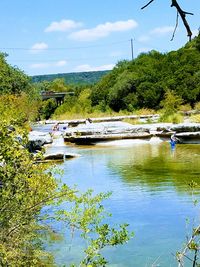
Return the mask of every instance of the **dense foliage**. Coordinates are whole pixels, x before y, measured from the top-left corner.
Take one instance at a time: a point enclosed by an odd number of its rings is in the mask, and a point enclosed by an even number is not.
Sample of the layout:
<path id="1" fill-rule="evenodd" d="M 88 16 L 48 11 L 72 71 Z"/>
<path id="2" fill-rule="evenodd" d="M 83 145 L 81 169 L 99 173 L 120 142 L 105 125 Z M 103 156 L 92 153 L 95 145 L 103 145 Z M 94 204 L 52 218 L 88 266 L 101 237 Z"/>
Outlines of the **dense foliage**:
<path id="1" fill-rule="evenodd" d="M 30 79 L 27 75 L 25 75 L 22 71 L 15 67 L 10 66 L 6 61 L 6 54 L 0 53 L 0 94 L 18 94 L 22 92 L 22 91 L 27 92 L 28 92 L 31 90 Z"/>
<path id="2" fill-rule="evenodd" d="M 54 170 L 48 166 L 35 163 L 32 156 L 26 148 L 27 140 L 24 132 L 1 121 L 0 128 L 0 229 L 0 266 L 4 267 L 46 266 L 55 266 L 51 254 L 46 252 L 43 247 L 43 241 L 47 242 L 47 237 L 54 237 L 60 233 L 56 233 L 53 227 L 55 221 L 62 221 L 62 232 L 68 228 L 74 236 L 74 231 L 78 230 L 82 237 L 87 240 L 87 245 L 84 249 L 85 255 L 80 266 L 88 266 L 90 263 L 93 266 L 104 266 L 107 262 L 100 252 L 105 246 L 115 246 L 123 243 L 129 240 L 129 234 L 127 230 L 127 225 L 121 225 L 118 229 L 111 227 L 107 224 L 103 223 L 102 220 L 106 214 L 101 203 L 103 199 L 107 198 L 110 194 L 102 194 L 94 195 L 91 190 L 81 195 L 77 190 L 69 188 L 66 184 L 61 185 L 57 179 L 53 176 Z M 59 204 L 70 203 L 70 205 L 61 205 Z"/>
<path id="3" fill-rule="evenodd" d="M 53 168 L 48 165 L 39 164 L 38 161 L 42 155 L 38 154 L 34 155 L 28 151 L 27 124 L 37 118 L 39 113 L 48 116 L 55 110 L 55 103 L 52 99 L 48 100 L 42 104 L 39 93 L 40 89 L 38 85 L 34 87 L 30 85 L 28 77 L 21 71 L 12 67 L 7 64 L 3 55 L 1 55 L 0 82 L 1 89 L 0 98 L 0 111 L 1 115 L 0 122 L 0 230 L 0 266 L 4 267 L 49 266 L 56 266 L 52 255 L 44 249 L 44 242 L 46 245 L 49 239 L 55 242 L 60 239 L 60 233 L 54 230 L 55 222 L 62 221 L 62 233 L 67 231 L 70 240 L 76 229 L 81 237 L 87 240 L 87 245 L 83 247 L 81 254 L 83 258 L 79 258 L 78 266 L 103 266 L 108 262 L 100 252 L 104 247 L 121 245 L 130 239 L 127 229 L 127 225 L 121 225 L 117 228 L 111 227 L 102 221 L 106 215 L 101 202 L 110 195 L 106 193 L 102 194 L 94 195 L 92 191 L 88 191 L 82 194 L 73 188 L 69 188 L 66 184 L 61 184 L 60 179 L 55 179 L 58 175 Z M 57 91 L 62 90 L 65 86 L 62 80 L 57 79 L 51 84 Z M 66 262 L 68 267 L 71 262 Z"/>
<path id="4" fill-rule="evenodd" d="M 23 146 L 26 141 L 22 138 L 20 144 L 13 127 L 8 126 L 3 122 L 1 120 L 0 133 L 0 160 L 1 164 L 0 169 L 0 229 L 0 266 L 44 266 L 45 262 L 50 263 L 50 258 L 48 254 L 42 252 L 40 240 L 36 233 L 38 230 L 43 228 L 37 222 L 42 205 L 46 203 L 47 204 L 51 202 L 53 194 L 56 193 L 56 183 L 52 176 L 43 172 L 41 167 L 34 164 L 27 150 Z"/>
<path id="5" fill-rule="evenodd" d="M 193 108 L 200 100 L 200 36 L 195 38 L 184 47 L 178 50 L 163 54 L 154 50 L 147 53 L 140 54 L 135 60 L 129 61 L 124 60 L 118 63 L 115 68 L 102 78 L 99 82 L 92 86 L 79 86 L 75 87 L 71 86 L 66 87 L 66 91 L 70 91 L 75 92 L 73 96 L 66 96 L 65 103 L 56 109 L 55 116 L 69 116 L 73 114 L 83 115 L 88 114 L 96 114 L 104 112 L 110 113 L 113 112 L 132 112 L 139 109 L 150 109 L 159 110 L 164 108 L 165 117 L 172 114 L 172 109 L 175 113 L 181 104 L 188 107 Z M 171 114 L 169 110 L 170 105 L 172 105 Z"/>
<path id="6" fill-rule="evenodd" d="M 9 123 L 13 124 L 13 120 L 17 125 L 23 125 L 32 121 L 38 118 L 38 110 L 41 105 L 41 103 L 39 99 L 34 97 L 30 97 L 33 95 L 28 95 L 24 93 L 20 95 L 7 94 L 0 96 L 0 108 L 1 120 L 6 120 L 8 124 Z"/>
<path id="7" fill-rule="evenodd" d="M 177 51 L 173 51 L 165 54 L 162 54 L 154 50 L 147 53 L 142 53 L 134 60 L 130 62 L 126 61 L 118 63 L 111 73 L 104 77 L 102 79 L 94 88 L 91 95 L 92 105 L 102 105 L 102 102 L 116 111 L 123 109 L 132 110 L 138 108 L 150 108 L 157 109 L 161 107 L 161 102 L 165 94 L 169 89 L 182 98 L 184 103 L 188 103 L 192 105 L 200 100 L 200 51 L 199 47 L 200 43 L 200 36 L 199 36 L 193 40 L 193 41 Z"/>
<path id="8" fill-rule="evenodd" d="M 52 81 L 56 79 L 64 79 L 65 83 L 68 84 L 93 84 L 99 81 L 102 77 L 108 73 L 110 72 L 108 71 L 92 71 L 90 72 L 86 72 L 68 73 L 51 74 L 45 75 L 38 75 L 32 76 L 32 81 L 35 83 L 46 81 Z"/>

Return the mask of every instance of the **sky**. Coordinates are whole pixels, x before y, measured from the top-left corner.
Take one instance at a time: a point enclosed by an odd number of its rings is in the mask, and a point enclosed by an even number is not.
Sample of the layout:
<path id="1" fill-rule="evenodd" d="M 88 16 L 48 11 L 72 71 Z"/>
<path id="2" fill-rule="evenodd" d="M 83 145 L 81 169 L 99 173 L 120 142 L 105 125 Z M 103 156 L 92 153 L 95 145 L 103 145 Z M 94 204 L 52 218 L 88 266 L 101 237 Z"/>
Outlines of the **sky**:
<path id="1" fill-rule="evenodd" d="M 140 53 L 149 51 L 153 49 L 164 53 L 172 50 L 176 50 L 184 45 L 188 40 L 186 31 L 180 19 L 176 34 L 174 40 L 170 42 L 176 21 L 176 9 L 170 7 L 171 0 L 156 0 L 145 9 L 141 10 L 141 7 L 149 1 L 147 0 L 36 0 L 0 0 L 0 7 L 1 12 L 0 21 L 0 51 L 8 53 L 7 62 L 10 64 L 19 68 L 29 75 L 36 75 L 58 73 L 65 73 L 85 71 L 92 71 L 112 69 L 120 60 L 132 60 L 131 38 L 133 41 L 133 58 L 137 57 Z M 188 21 L 194 34 L 197 34 L 200 26 L 200 0 L 178 0 L 184 10 L 194 13 L 194 16 L 187 16 Z"/>

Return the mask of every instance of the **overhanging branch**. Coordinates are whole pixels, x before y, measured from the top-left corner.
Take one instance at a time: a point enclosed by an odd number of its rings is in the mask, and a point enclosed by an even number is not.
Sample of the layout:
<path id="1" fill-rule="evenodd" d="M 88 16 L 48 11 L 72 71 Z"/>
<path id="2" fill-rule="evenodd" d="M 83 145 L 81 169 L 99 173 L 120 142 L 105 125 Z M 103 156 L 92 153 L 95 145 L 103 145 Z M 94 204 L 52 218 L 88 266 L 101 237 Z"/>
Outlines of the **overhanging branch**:
<path id="1" fill-rule="evenodd" d="M 171 41 L 173 41 L 175 35 L 178 25 L 179 14 L 177 10 L 176 24 L 172 35 Z"/>
<path id="2" fill-rule="evenodd" d="M 178 16 L 179 14 L 187 31 L 187 35 L 188 35 L 190 41 L 191 41 L 192 33 L 192 32 L 188 23 L 186 19 L 186 15 L 194 15 L 193 13 L 182 10 L 182 9 L 178 3 L 177 0 L 171 0 L 171 7 L 175 7 L 177 10 L 177 22 L 174 33 L 173 34 L 172 40 L 173 40 L 175 32 L 177 28 L 178 22 Z M 144 9 L 150 5 L 154 0 L 151 0 L 145 5 L 140 9 Z"/>
<path id="3" fill-rule="evenodd" d="M 191 41 L 192 33 L 192 32 L 188 23 L 186 19 L 186 15 L 189 14 L 189 15 L 193 15 L 193 13 L 187 12 L 182 10 L 177 1 L 178 0 L 172 0 L 172 2 L 171 7 L 175 7 L 177 10 L 177 11 L 181 17 L 182 20 L 185 27 L 187 31 L 187 35 L 188 35 L 190 41 Z"/>
<path id="4" fill-rule="evenodd" d="M 142 9 L 146 8 L 147 6 L 151 4 L 154 0 L 150 0 L 152 1 L 149 1 L 146 5 L 141 8 Z"/>

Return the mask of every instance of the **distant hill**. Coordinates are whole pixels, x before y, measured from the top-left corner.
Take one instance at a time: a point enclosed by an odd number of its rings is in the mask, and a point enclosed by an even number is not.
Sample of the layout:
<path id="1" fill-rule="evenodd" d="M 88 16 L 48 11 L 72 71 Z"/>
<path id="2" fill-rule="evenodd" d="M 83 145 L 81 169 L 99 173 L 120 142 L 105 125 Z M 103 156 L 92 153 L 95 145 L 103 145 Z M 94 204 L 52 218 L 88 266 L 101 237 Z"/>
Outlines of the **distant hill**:
<path id="1" fill-rule="evenodd" d="M 110 72 L 111 71 L 108 70 L 104 71 L 96 71 L 86 72 L 68 73 L 49 74 L 44 75 L 40 75 L 32 76 L 32 82 L 35 83 L 45 81 L 52 81 L 55 79 L 60 78 L 64 78 L 66 83 L 69 84 L 92 84 L 96 83 L 104 76 Z"/>

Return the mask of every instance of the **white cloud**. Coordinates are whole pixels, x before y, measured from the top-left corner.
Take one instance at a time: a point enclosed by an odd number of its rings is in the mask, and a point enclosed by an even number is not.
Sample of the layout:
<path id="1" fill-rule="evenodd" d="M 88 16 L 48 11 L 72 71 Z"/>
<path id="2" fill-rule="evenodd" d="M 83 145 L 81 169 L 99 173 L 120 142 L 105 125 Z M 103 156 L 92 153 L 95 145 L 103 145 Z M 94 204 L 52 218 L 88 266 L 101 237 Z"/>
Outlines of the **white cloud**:
<path id="1" fill-rule="evenodd" d="M 62 67 L 66 65 L 67 63 L 67 61 L 65 60 L 61 60 L 53 63 L 44 63 L 44 62 L 32 64 L 29 66 L 31 69 L 43 69 L 51 67 Z"/>
<path id="2" fill-rule="evenodd" d="M 61 60 L 57 62 L 56 63 L 55 65 L 59 67 L 65 66 L 67 63 L 67 61 L 65 60 Z"/>
<path id="3" fill-rule="evenodd" d="M 128 20 L 126 21 L 119 21 L 111 23 L 112 22 L 107 22 L 103 24 L 100 24 L 93 28 L 88 29 L 84 29 L 70 34 L 69 37 L 71 39 L 82 41 L 91 41 L 99 39 L 107 36 L 113 32 L 118 32 L 127 31 L 135 28 L 139 25 L 138 24 L 136 21 L 132 20 Z"/>
<path id="4" fill-rule="evenodd" d="M 31 63 L 30 68 L 35 69 L 41 69 L 46 68 L 50 66 L 50 64 L 46 63 L 34 63 L 36 64 L 32 64 Z"/>
<path id="5" fill-rule="evenodd" d="M 41 43 L 37 43 L 33 45 L 32 46 L 30 50 L 31 53 L 36 53 L 34 54 L 39 53 L 47 49 L 48 49 L 48 45 L 46 43 L 42 42 Z"/>
<path id="6" fill-rule="evenodd" d="M 62 20 L 58 22 L 52 22 L 45 30 L 45 32 L 65 32 L 82 26 L 82 23 L 73 21 L 74 20 L 63 20 L 65 19 Z"/>
<path id="7" fill-rule="evenodd" d="M 92 66 L 88 64 L 83 64 L 85 65 L 80 65 L 75 68 L 75 71 L 79 72 L 90 71 L 96 71 L 109 70 L 113 69 L 115 65 L 114 64 L 110 64 L 98 66 Z"/>
<path id="8" fill-rule="evenodd" d="M 170 33 L 172 33 L 174 31 L 174 27 L 172 26 L 165 26 L 163 27 L 158 27 L 153 29 L 150 33 L 154 35 L 164 35 Z"/>
<path id="9" fill-rule="evenodd" d="M 146 34 L 142 35 L 137 38 L 137 42 L 138 41 L 141 43 L 147 43 L 147 45 L 149 41 L 156 36 L 161 36 L 166 35 L 170 33 L 172 34 L 174 30 L 174 27 L 172 26 L 165 26 L 161 27 L 157 27 L 150 31 Z M 145 51 L 139 51 L 142 52 L 147 52 Z M 146 48 L 145 49 L 146 51 Z"/>

